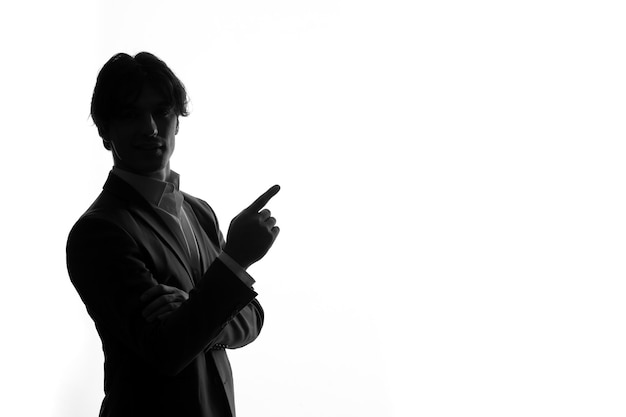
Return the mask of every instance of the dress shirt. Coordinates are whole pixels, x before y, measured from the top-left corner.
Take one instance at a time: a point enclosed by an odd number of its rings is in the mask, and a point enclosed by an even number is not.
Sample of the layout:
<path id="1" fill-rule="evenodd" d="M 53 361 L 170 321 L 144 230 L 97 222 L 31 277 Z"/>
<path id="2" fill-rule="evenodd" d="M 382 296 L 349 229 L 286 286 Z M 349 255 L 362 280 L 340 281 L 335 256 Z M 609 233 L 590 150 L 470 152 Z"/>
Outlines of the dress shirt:
<path id="1" fill-rule="evenodd" d="M 183 204 L 184 198 L 182 193 L 179 189 L 180 177 L 178 173 L 171 171 L 166 181 L 162 181 L 152 178 L 135 174 L 114 166 L 111 172 L 119 177 L 126 182 L 132 187 L 151 205 L 160 213 L 164 215 L 169 216 L 175 220 L 184 236 L 187 242 L 187 248 L 192 259 L 199 259 L 198 247 L 193 229 L 190 225 L 188 218 L 190 214 L 188 208 Z M 221 250 L 218 257 L 245 285 L 251 288 L 255 281 L 244 269 L 227 254 Z M 185 232 L 185 228 L 191 231 L 192 236 Z"/>

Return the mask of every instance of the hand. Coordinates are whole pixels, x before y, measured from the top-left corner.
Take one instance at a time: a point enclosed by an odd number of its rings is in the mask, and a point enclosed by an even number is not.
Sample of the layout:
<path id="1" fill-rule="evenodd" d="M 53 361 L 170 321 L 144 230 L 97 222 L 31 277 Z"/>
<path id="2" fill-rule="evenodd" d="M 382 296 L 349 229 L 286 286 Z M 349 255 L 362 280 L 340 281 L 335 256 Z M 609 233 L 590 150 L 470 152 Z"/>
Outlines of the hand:
<path id="1" fill-rule="evenodd" d="M 142 310 L 142 314 L 147 321 L 151 322 L 157 319 L 162 319 L 180 307 L 181 304 L 189 298 L 188 294 L 184 291 L 178 288 L 169 286 L 163 284 L 159 284 L 149 289 L 141 295 L 140 300 L 146 304 L 146 307 Z"/>
<path id="2" fill-rule="evenodd" d="M 280 186 L 276 185 L 269 189 L 256 200 L 233 219 L 230 224 L 227 236 L 227 240 L 224 250 L 234 261 L 244 268 L 248 267 L 263 257 L 271 247 L 280 230 L 276 225 L 276 220 L 268 209 L 262 209 L 269 201 L 280 190 Z"/>

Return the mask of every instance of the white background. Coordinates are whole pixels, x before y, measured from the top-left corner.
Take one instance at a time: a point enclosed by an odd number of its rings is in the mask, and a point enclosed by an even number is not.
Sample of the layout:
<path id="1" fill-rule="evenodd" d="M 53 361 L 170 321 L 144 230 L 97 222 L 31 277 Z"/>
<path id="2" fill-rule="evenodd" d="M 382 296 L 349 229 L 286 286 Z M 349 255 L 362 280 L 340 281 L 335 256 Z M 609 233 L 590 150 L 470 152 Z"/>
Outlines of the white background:
<path id="1" fill-rule="evenodd" d="M 102 356 L 99 338 L 65 271 L 65 241 L 70 227 L 98 194 L 112 163 L 89 117 L 89 103 L 98 70 L 115 53 L 149 51 L 164 59 L 188 87 L 193 114 L 182 121 L 172 168 L 180 173 L 182 188 L 211 202 L 225 232 L 231 218 L 274 182 L 283 189 L 269 204 L 283 231 L 267 258 L 250 269 L 267 316 L 263 332 L 255 343 L 232 354 L 239 417 L 344 416 L 622 416 L 626 414 L 625 258 L 626 228 L 624 117 L 626 113 L 626 14 L 621 1 L 353 1 L 58 1 L 13 1 L 0 12 L 2 172 L 2 300 L 0 304 L 0 416 L 95 417 L 102 399 Z"/>

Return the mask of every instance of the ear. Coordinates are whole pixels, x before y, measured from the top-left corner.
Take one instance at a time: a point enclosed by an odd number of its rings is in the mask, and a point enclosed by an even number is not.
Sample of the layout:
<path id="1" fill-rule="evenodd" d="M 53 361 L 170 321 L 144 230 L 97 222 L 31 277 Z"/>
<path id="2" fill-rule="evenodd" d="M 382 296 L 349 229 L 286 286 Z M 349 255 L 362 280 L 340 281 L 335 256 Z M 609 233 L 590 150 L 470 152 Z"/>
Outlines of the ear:
<path id="1" fill-rule="evenodd" d="M 101 137 L 103 144 L 104 148 L 110 151 L 112 148 L 111 142 L 107 135 L 105 131 L 105 129 L 99 127 L 98 130 L 99 136 Z"/>

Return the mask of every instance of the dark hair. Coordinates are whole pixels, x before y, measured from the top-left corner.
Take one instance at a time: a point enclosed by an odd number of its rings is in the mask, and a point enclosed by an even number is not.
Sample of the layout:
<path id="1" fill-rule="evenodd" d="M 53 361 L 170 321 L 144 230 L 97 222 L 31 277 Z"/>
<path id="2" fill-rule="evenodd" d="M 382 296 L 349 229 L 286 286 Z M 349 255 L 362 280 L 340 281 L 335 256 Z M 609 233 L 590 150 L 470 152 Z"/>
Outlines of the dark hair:
<path id="1" fill-rule="evenodd" d="M 133 57 L 125 53 L 119 53 L 113 56 L 103 67 L 98 75 L 91 102 L 91 116 L 98 129 L 99 135 L 104 139 L 107 134 L 110 121 L 127 105 L 134 102 L 141 93 L 142 87 L 146 81 L 154 88 L 162 93 L 167 100 L 173 107 L 175 113 L 179 116 L 185 116 L 189 114 L 187 109 L 188 101 L 187 93 L 183 84 L 165 63 L 155 56 L 147 52 L 142 52 Z M 105 140 L 105 148 L 110 149 Z"/>

